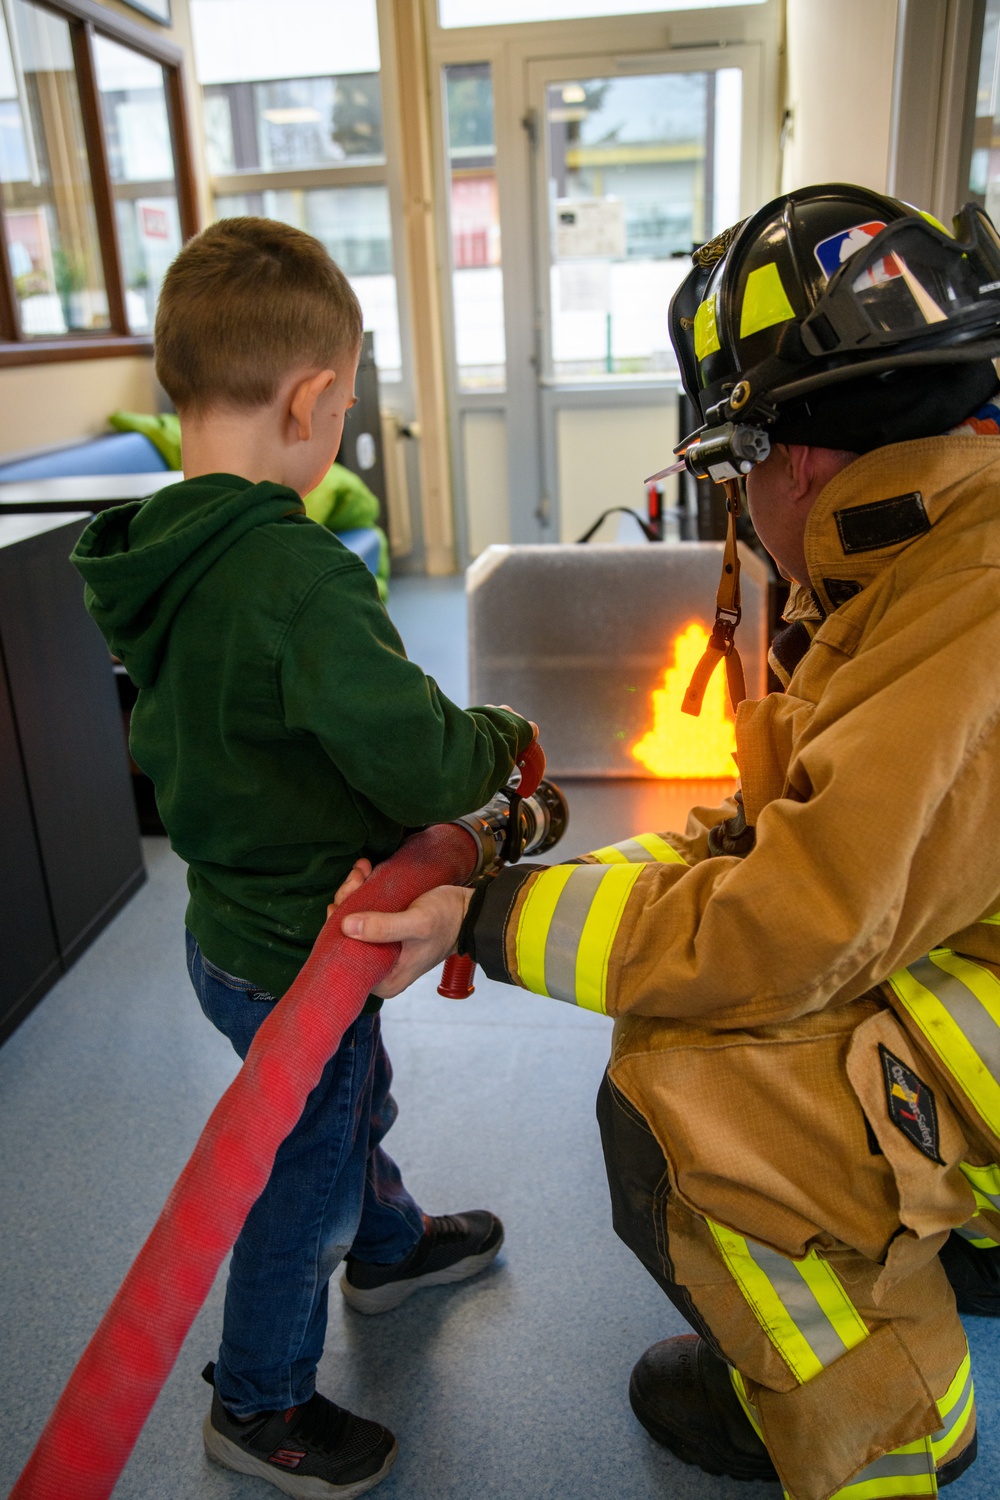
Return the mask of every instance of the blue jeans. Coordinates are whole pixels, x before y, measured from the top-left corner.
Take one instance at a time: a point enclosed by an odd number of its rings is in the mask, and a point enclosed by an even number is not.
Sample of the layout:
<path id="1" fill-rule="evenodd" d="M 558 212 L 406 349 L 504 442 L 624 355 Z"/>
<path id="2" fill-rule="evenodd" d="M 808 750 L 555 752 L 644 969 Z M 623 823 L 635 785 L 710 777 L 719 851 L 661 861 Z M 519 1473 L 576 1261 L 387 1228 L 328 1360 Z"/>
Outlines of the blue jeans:
<path id="1" fill-rule="evenodd" d="M 306 1104 L 301 1119 L 277 1152 L 269 1183 L 251 1210 L 233 1250 L 226 1293 L 222 1340 L 214 1380 L 223 1404 L 237 1417 L 302 1404 L 312 1396 L 326 1331 L 329 1279 L 346 1252 L 368 1262 L 395 1263 L 410 1254 L 424 1231 L 422 1212 L 404 1187 L 398 1169 L 379 1144 L 398 1115 L 390 1090 L 392 1071 L 381 1041 L 379 1016 L 363 1015 L 350 1027 Z M 190 977 L 205 1014 L 244 1058 L 256 1031 L 276 1002 L 249 982 L 226 973 L 206 959 L 190 932 L 186 935 Z"/>

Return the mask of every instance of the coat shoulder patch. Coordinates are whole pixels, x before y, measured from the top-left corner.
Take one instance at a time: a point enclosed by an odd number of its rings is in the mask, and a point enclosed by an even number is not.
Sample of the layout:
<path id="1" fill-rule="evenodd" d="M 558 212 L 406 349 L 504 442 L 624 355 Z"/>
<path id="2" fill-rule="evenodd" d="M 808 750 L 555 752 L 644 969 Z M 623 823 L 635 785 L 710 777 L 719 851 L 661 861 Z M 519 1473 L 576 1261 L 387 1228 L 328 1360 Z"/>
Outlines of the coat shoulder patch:
<path id="1" fill-rule="evenodd" d="M 880 1043 L 879 1048 L 889 1117 L 898 1130 L 929 1160 L 943 1165 L 939 1147 L 939 1127 L 934 1092 L 907 1065 Z"/>
<path id="2" fill-rule="evenodd" d="M 843 551 L 847 555 L 872 551 L 909 541 L 929 531 L 932 527 L 920 492 L 916 491 L 835 512 L 835 519 Z"/>

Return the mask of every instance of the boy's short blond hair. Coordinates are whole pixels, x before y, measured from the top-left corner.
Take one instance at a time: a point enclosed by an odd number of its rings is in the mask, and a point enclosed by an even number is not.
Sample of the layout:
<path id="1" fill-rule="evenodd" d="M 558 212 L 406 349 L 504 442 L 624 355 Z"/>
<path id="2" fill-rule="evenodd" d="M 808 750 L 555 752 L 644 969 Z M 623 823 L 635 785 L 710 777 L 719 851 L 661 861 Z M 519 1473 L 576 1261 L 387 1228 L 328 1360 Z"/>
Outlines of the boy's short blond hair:
<path id="1" fill-rule="evenodd" d="M 155 323 L 155 360 L 157 377 L 179 411 L 220 406 L 254 408 L 272 402 L 283 379 L 299 367 L 327 368 L 359 348 L 362 334 L 362 312 L 347 278 L 317 239 L 291 226 L 265 218 L 241 217 L 219 220 L 190 241 L 171 265 L 163 282 Z"/>

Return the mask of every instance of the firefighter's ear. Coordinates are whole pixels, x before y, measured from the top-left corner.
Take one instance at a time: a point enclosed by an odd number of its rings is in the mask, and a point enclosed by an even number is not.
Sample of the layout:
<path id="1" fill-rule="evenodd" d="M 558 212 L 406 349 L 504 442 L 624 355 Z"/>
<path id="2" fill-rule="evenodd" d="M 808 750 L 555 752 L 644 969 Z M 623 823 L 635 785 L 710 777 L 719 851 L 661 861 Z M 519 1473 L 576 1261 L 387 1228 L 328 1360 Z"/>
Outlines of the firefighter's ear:
<path id="1" fill-rule="evenodd" d="M 814 456 L 817 450 L 801 444 L 777 444 L 784 461 L 784 470 L 787 487 L 787 498 L 792 501 L 801 501 L 811 494 L 817 477 L 817 468 Z"/>

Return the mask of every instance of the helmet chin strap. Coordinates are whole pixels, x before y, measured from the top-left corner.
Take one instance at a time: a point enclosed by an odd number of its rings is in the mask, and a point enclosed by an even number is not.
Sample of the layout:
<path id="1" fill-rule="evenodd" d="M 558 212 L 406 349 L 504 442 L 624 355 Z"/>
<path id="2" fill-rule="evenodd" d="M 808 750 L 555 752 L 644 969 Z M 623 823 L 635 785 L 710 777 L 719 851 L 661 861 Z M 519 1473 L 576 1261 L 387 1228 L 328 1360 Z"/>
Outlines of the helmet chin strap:
<path id="1" fill-rule="evenodd" d="M 723 481 L 727 497 L 728 527 L 723 560 L 723 569 L 717 596 L 716 618 L 708 645 L 694 672 L 684 696 L 681 711 L 699 717 L 708 684 L 719 662 L 724 660 L 730 701 L 734 712 L 746 697 L 745 677 L 741 659 L 733 637 L 741 616 L 740 573 L 736 526 L 742 507 L 742 481 L 733 478 Z"/>

